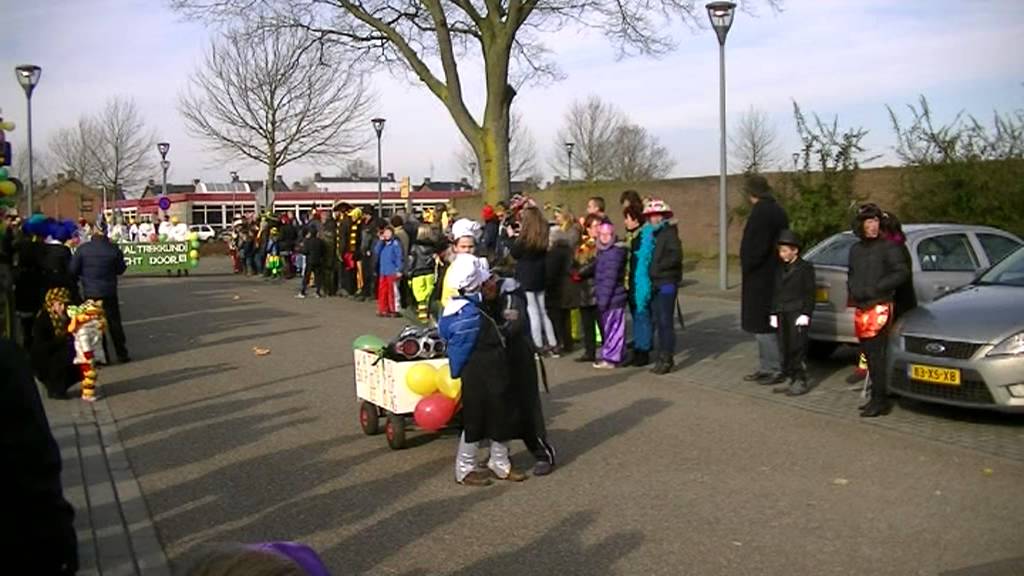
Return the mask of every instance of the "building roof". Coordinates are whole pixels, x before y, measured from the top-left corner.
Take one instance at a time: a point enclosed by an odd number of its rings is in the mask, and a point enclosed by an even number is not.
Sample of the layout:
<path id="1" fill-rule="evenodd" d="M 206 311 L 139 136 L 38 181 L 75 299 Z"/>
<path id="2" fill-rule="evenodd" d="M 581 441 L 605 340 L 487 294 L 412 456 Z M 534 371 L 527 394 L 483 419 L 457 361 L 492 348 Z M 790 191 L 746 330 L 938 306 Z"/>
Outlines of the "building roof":
<path id="1" fill-rule="evenodd" d="M 167 183 L 167 194 L 179 194 L 194 193 L 196 188 L 195 184 L 188 184 L 186 185 Z M 162 184 L 158 183 L 151 183 L 146 186 L 141 195 L 140 198 L 152 198 L 161 195 L 162 191 Z"/>
<path id="2" fill-rule="evenodd" d="M 467 180 L 457 181 L 433 181 L 429 179 L 425 179 L 423 183 L 417 187 L 417 191 L 450 192 L 469 192 L 474 191 L 473 186 L 469 184 Z"/>
<path id="3" fill-rule="evenodd" d="M 264 181 L 260 180 L 245 180 L 243 183 L 248 185 L 250 191 L 255 192 L 262 192 L 264 189 Z M 274 192 L 287 192 L 290 188 L 281 178 L 274 181 L 272 188 Z"/>
<path id="4" fill-rule="evenodd" d="M 65 191 L 71 187 L 75 187 L 96 197 L 102 197 L 104 191 L 102 187 L 96 187 L 90 186 L 84 183 L 76 177 L 65 177 L 59 174 L 57 182 L 49 183 L 45 179 L 41 182 L 43 185 L 36 193 L 41 197 L 48 195 L 56 191 Z M 116 201 L 125 199 L 124 189 L 108 191 L 108 200 Z"/>

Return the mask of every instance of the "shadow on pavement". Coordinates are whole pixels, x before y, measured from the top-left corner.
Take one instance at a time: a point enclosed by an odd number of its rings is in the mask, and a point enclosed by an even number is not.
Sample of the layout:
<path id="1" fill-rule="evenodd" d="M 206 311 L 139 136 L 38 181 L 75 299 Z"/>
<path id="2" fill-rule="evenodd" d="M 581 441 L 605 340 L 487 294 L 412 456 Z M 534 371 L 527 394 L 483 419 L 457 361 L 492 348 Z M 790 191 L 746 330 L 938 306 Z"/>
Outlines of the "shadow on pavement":
<path id="1" fill-rule="evenodd" d="M 573 573 L 591 575 L 616 574 L 615 564 L 642 545 L 645 535 L 639 530 L 628 530 L 609 535 L 590 545 L 583 542 L 582 535 L 596 521 L 597 513 L 593 511 L 580 511 L 569 515 L 554 526 L 523 546 L 508 552 L 503 552 L 481 560 L 455 573 L 460 576 L 475 576 L 479 575 L 500 576 L 548 575 L 553 573 L 556 566 L 565 566 L 566 561 L 572 561 Z"/>
<path id="2" fill-rule="evenodd" d="M 686 330 L 677 331 L 677 362 L 676 371 L 683 370 L 709 358 L 717 358 L 731 352 L 734 347 L 750 339 L 748 335 L 739 330 L 736 320 L 736 316 L 732 314 L 724 314 L 693 321 L 687 320 Z"/>
<path id="3" fill-rule="evenodd" d="M 672 403 L 665 400 L 652 398 L 637 400 L 629 405 L 588 422 L 576 430 L 552 430 L 548 432 L 561 457 L 560 466 L 567 466 L 579 457 L 612 438 L 624 434 L 648 418 L 661 412 L 670 407 Z"/>
<path id="4" fill-rule="evenodd" d="M 236 370 L 236 367 L 226 363 L 219 363 L 205 366 L 194 366 L 139 376 L 125 380 L 121 380 L 103 385 L 103 393 L 108 396 L 137 391 L 152 390 L 198 378 L 229 371 Z"/>
<path id="5" fill-rule="evenodd" d="M 975 424 L 1011 427 L 1024 427 L 1024 415 L 1007 413 L 986 410 L 966 408 L 924 402 L 908 398 L 898 398 L 897 402 L 900 408 L 920 415 L 933 417 L 953 421 Z"/>

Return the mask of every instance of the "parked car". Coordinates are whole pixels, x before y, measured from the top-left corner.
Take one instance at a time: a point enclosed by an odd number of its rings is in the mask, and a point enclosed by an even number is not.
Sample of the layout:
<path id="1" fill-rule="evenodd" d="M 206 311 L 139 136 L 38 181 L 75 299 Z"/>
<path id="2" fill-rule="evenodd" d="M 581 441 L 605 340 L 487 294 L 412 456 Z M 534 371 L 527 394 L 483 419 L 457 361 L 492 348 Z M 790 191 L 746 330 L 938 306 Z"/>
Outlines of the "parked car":
<path id="1" fill-rule="evenodd" d="M 914 224 L 903 226 L 911 256 L 915 290 L 919 304 L 924 304 L 971 281 L 979 271 L 1000 260 L 1023 244 L 1021 239 L 1007 232 L 992 227 L 942 224 Z M 848 306 L 847 277 L 849 250 L 859 240 L 851 231 L 832 235 L 806 252 L 805 259 L 815 264 L 817 289 L 815 310 L 809 332 L 810 340 L 809 355 L 818 358 L 828 357 L 842 343 L 856 344 L 857 340 L 854 333 L 853 308 Z"/>
<path id="2" fill-rule="evenodd" d="M 189 225 L 189 231 L 198 233 L 199 240 L 203 242 L 208 242 L 216 237 L 216 231 L 209 225 L 202 224 L 198 225 Z"/>
<path id="3" fill-rule="evenodd" d="M 890 391 L 896 394 L 930 402 L 1024 413 L 1024 247 L 1017 250 L 967 285 L 908 313 L 897 322 L 889 346 Z"/>

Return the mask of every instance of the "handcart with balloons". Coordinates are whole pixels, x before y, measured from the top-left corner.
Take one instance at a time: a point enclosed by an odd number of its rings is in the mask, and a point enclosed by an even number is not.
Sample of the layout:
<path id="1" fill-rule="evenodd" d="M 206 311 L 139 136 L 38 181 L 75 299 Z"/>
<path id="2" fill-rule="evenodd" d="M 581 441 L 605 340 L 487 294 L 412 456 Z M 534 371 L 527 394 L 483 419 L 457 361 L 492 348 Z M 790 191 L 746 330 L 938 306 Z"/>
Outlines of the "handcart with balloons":
<path id="1" fill-rule="evenodd" d="M 360 425 L 365 434 L 374 435 L 383 431 L 389 447 L 396 450 L 405 448 L 407 433 L 414 426 L 421 430 L 435 432 L 457 424 L 461 395 L 461 381 L 451 378 L 444 343 L 438 336 L 436 328 L 410 326 L 402 330 L 398 336 L 389 343 L 373 335 L 362 335 L 353 342 L 354 366 Z"/>

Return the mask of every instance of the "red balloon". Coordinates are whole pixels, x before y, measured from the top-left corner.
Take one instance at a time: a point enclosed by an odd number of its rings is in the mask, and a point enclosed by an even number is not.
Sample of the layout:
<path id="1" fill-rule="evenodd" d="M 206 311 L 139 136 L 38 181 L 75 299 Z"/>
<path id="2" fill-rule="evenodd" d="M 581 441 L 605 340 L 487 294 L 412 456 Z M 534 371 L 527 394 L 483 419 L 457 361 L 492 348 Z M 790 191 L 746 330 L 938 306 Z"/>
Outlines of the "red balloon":
<path id="1" fill-rule="evenodd" d="M 414 421 L 420 428 L 430 431 L 438 431 L 445 427 L 454 415 L 457 407 L 456 402 L 439 392 L 435 392 L 419 400 L 414 412 Z"/>

